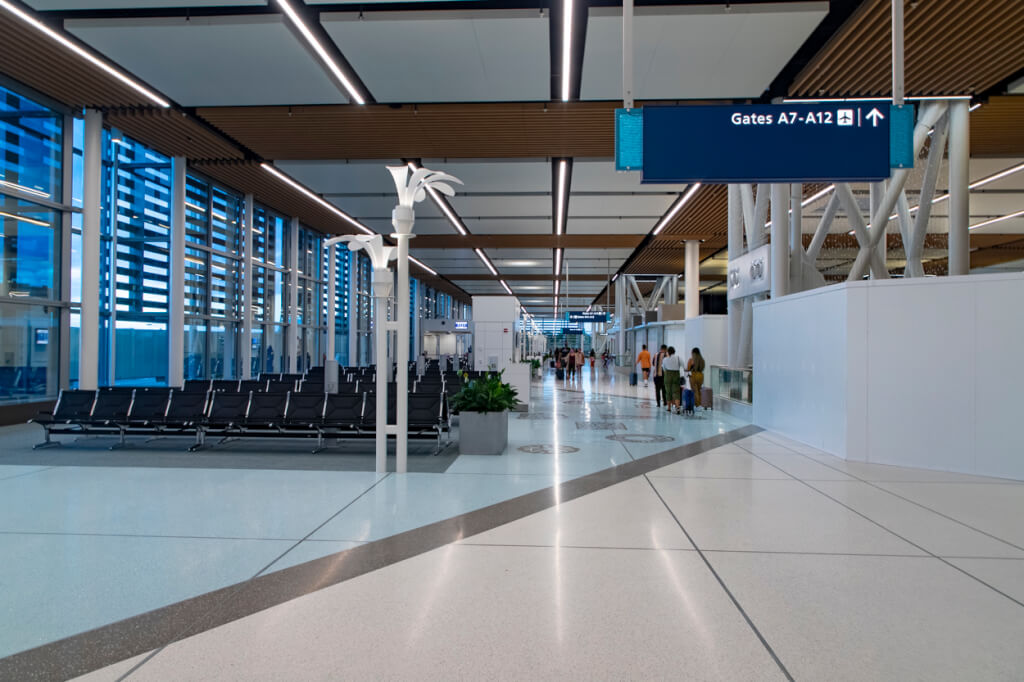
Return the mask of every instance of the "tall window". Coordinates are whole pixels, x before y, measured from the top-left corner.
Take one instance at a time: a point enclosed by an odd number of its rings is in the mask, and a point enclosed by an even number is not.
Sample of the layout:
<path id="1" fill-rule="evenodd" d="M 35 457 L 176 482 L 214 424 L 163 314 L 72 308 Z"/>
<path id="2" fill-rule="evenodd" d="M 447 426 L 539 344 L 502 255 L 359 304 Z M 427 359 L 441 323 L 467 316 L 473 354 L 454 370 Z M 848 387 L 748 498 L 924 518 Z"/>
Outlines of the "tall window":
<path id="1" fill-rule="evenodd" d="M 310 367 L 322 364 L 320 342 L 324 329 L 325 319 L 322 305 L 326 283 L 325 261 L 323 255 L 323 237 L 320 233 L 301 226 L 298 237 L 298 288 L 296 321 L 299 325 L 299 347 L 297 371 L 304 371 Z"/>
<path id="2" fill-rule="evenodd" d="M 335 359 L 341 367 L 350 366 L 349 340 L 350 318 L 349 312 L 353 294 L 350 280 L 352 263 L 358 257 L 349 250 L 345 244 L 340 244 L 335 247 L 335 269 L 336 274 L 335 297 L 333 304 L 333 313 L 335 317 Z M 321 247 L 322 255 L 323 279 L 326 283 L 328 270 L 332 266 L 329 262 L 329 252 Z M 325 284 L 323 298 L 324 304 L 323 317 L 325 326 L 332 307 L 327 299 L 327 293 Z M 321 352 L 326 352 L 326 345 Z"/>
<path id="3" fill-rule="evenodd" d="M 62 115 L 0 86 L 0 255 L 0 402 L 22 402 L 54 397 L 59 387 L 60 264 L 61 260 L 62 206 L 65 202 L 63 182 L 63 154 L 65 133 Z"/>
<path id="4" fill-rule="evenodd" d="M 238 364 L 242 309 L 241 268 L 241 236 L 243 197 L 192 173 L 187 176 L 185 206 L 185 286 L 184 375 L 186 379 L 227 379 L 239 377 L 241 369 Z"/>
<path id="5" fill-rule="evenodd" d="M 252 234 L 253 256 L 253 267 L 251 287 L 252 305 L 251 373 L 254 378 L 261 373 L 277 373 L 294 371 L 289 366 L 287 355 L 285 351 L 286 305 L 289 295 L 287 271 L 290 221 L 268 208 L 257 204 L 254 209 Z"/>

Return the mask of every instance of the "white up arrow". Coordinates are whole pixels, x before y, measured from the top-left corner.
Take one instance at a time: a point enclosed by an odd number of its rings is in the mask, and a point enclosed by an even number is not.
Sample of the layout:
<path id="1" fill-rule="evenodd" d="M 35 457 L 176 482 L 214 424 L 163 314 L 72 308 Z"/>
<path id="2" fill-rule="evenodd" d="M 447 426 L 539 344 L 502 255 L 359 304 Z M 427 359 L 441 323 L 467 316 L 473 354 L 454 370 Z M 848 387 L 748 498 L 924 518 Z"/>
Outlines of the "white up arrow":
<path id="1" fill-rule="evenodd" d="M 866 116 L 866 118 L 872 121 L 873 127 L 877 127 L 878 121 L 884 119 L 884 115 L 876 108 L 872 108 L 872 109 Z"/>

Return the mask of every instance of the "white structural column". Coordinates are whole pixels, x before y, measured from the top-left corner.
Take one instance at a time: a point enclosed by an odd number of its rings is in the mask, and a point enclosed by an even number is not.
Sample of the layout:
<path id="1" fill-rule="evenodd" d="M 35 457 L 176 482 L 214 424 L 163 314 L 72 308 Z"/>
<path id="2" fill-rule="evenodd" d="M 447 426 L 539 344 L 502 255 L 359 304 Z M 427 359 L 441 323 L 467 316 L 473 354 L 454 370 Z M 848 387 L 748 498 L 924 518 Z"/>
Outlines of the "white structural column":
<path id="1" fill-rule="evenodd" d="M 790 256 L 790 291 L 794 293 L 804 290 L 803 279 L 804 256 L 802 234 L 802 206 L 803 184 L 795 183 L 790 186 L 789 228 Z"/>
<path id="2" fill-rule="evenodd" d="M 359 357 L 359 331 L 358 327 L 359 309 L 358 264 L 358 259 L 355 253 L 346 251 L 345 256 L 348 260 L 348 317 L 348 366 L 356 366 L 361 364 Z M 346 286 L 346 282 L 342 282 L 342 286 Z"/>
<path id="3" fill-rule="evenodd" d="M 788 196 L 789 192 L 788 185 L 776 183 L 771 185 L 771 295 L 773 299 L 784 296 L 788 293 L 789 273 L 789 263 L 790 257 L 788 239 Z"/>
<path id="4" fill-rule="evenodd" d="M 171 184 L 169 278 L 168 359 L 168 369 L 167 384 L 172 387 L 182 386 L 184 381 L 184 346 L 185 232 L 186 158 L 178 156 L 172 158 L 171 173 Z"/>
<path id="5" fill-rule="evenodd" d="M 327 258 L 329 264 L 327 282 L 328 317 L 326 321 L 325 368 L 325 387 L 326 389 L 328 369 L 333 366 L 335 379 L 337 379 L 337 368 L 335 347 L 336 331 L 336 313 L 335 309 L 336 293 L 336 252 L 337 246 L 331 243 L 327 251 Z M 350 313 L 348 326 L 353 327 L 356 319 Z M 354 300 L 356 297 L 354 291 L 350 294 Z M 336 384 L 333 390 L 337 390 Z M 350 308 L 357 308 L 350 305 Z"/>
<path id="6" fill-rule="evenodd" d="M 627 327 L 627 319 L 629 307 L 626 280 L 626 275 L 620 274 L 614 283 L 616 288 L 615 314 L 617 325 L 616 354 L 619 356 L 625 355 L 626 349 L 625 341 L 626 337 L 625 331 Z"/>
<path id="7" fill-rule="evenodd" d="M 397 241 L 397 277 L 395 318 L 397 323 L 396 354 L 396 371 L 397 375 L 396 392 L 396 473 L 405 473 L 407 469 L 408 425 L 408 376 L 410 349 L 410 292 L 409 269 L 409 240 L 413 235 L 409 232 L 399 231 L 392 235 Z"/>
<path id="8" fill-rule="evenodd" d="M 741 197 L 739 184 L 729 184 L 728 189 L 728 221 L 727 225 L 728 247 L 728 258 L 730 262 L 736 260 L 743 252 L 743 230 Z M 729 356 L 728 361 L 729 367 L 739 367 L 739 349 L 744 299 L 728 299 Z M 730 285 L 727 278 L 727 292 Z"/>
<path id="9" fill-rule="evenodd" d="M 298 294 L 300 282 L 298 265 L 301 257 L 304 263 L 307 259 L 304 254 L 299 254 L 299 239 L 300 223 L 299 219 L 293 217 L 290 222 L 289 238 L 288 275 L 290 285 L 287 306 L 287 316 L 288 324 L 285 342 L 285 351 L 287 355 L 286 366 L 288 372 L 297 372 L 299 367 L 300 349 L 300 336 Z"/>
<path id="10" fill-rule="evenodd" d="M 879 214 L 881 205 L 886 189 L 886 185 L 884 181 L 870 183 L 869 188 L 869 216 L 873 221 Z M 887 241 L 884 234 L 879 240 L 875 248 L 877 249 L 881 264 L 885 264 L 887 259 Z M 876 268 L 871 268 L 871 274 L 872 278 L 882 278 L 887 276 L 880 271 L 876 272 Z M 870 226 L 872 234 L 877 229 L 873 222 Z M 877 227 L 881 230 L 881 224 Z"/>
<path id="11" fill-rule="evenodd" d="M 969 100 L 957 100 L 950 103 L 949 140 L 949 244 L 948 275 L 965 275 L 970 273 L 969 225 Z"/>
<path id="12" fill-rule="evenodd" d="M 242 247 L 243 251 L 241 283 L 242 289 L 242 304 L 241 319 L 242 325 L 239 352 L 239 378 L 244 379 L 251 379 L 252 332 L 253 282 L 253 253 L 254 197 L 251 193 L 244 196 Z"/>
<path id="13" fill-rule="evenodd" d="M 375 470 L 379 473 L 386 472 L 387 438 L 387 400 L 388 380 L 384 365 L 387 361 L 387 315 L 390 292 L 393 286 L 391 270 L 374 268 L 373 275 L 374 309 L 375 371 L 376 384 L 375 427 Z"/>
<path id="14" fill-rule="evenodd" d="M 699 273 L 700 263 L 699 250 L 700 242 L 696 240 L 686 240 L 684 244 L 685 249 L 684 262 L 684 287 L 685 319 L 698 318 L 700 309 L 699 292 L 700 277 Z"/>
<path id="15" fill-rule="evenodd" d="M 85 112 L 83 150 L 83 193 L 81 294 L 79 369 L 79 388 L 88 390 L 97 389 L 99 358 L 99 305 L 101 225 L 102 149 L 102 134 L 103 120 L 101 112 L 89 109 Z"/>

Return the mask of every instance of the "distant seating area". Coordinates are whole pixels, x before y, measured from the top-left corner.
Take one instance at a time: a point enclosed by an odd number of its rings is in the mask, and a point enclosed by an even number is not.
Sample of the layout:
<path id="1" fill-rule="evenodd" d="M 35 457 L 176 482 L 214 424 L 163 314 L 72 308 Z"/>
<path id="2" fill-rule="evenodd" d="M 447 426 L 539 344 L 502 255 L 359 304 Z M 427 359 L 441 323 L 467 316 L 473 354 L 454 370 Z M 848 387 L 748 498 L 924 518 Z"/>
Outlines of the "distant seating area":
<path id="1" fill-rule="evenodd" d="M 256 380 L 189 380 L 182 388 L 107 387 L 96 390 L 62 390 L 51 413 L 41 413 L 30 421 L 43 427 L 45 438 L 36 448 L 58 444 L 50 438 L 55 435 L 103 435 L 119 437 L 115 447 L 124 446 L 127 435 L 192 436 L 195 440 L 189 452 L 205 447 L 209 436 L 222 438 L 221 442 L 242 438 L 317 438 L 314 454 L 324 449 L 326 440 L 374 437 L 376 422 L 374 367 L 344 371 L 337 393 L 325 393 L 322 373 L 309 372 L 305 375 L 262 375 Z M 457 387 L 438 374 L 409 379 L 408 437 L 437 439 L 435 453 L 440 451 L 443 437 L 452 433 L 448 397 Z M 397 401 L 397 386 L 392 382 L 388 392 L 388 421 L 394 423 Z"/>

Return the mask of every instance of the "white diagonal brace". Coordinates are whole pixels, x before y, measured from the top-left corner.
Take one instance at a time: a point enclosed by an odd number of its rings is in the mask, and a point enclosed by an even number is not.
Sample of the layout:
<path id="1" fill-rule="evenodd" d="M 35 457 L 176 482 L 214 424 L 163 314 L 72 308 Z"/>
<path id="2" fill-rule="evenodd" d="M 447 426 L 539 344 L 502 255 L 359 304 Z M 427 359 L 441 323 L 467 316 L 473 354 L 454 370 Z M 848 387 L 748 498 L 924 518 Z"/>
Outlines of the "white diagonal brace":
<path id="1" fill-rule="evenodd" d="M 908 266 L 913 266 L 913 276 L 918 277 L 924 276 L 923 266 L 921 262 L 922 251 L 925 237 L 930 219 L 937 182 L 945 152 L 948 130 L 948 113 L 938 119 L 933 132 L 919 199 L 919 206 L 911 235 L 911 239 L 907 253 Z"/>
<path id="2" fill-rule="evenodd" d="M 827 204 L 807 250 L 807 260 L 812 264 L 816 263 L 820 251 L 829 232 L 840 203 L 837 193 L 833 192 Z"/>
<path id="3" fill-rule="evenodd" d="M 646 302 L 639 289 L 639 288 L 634 276 L 628 276 L 628 281 L 638 307 L 641 311 L 646 310 Z"/>
<path id="4" fill-rule="evenodd" d="M 836 184 L 835 191 L 842 205 L 862 251 L 868 246 L 870 238 L 866 224 L 857 204 L 849 184 L 840 182 Z M 885 272 L 885 265 L 877 251 L 872 250 L 872 264 L 878 272 Z"/>

